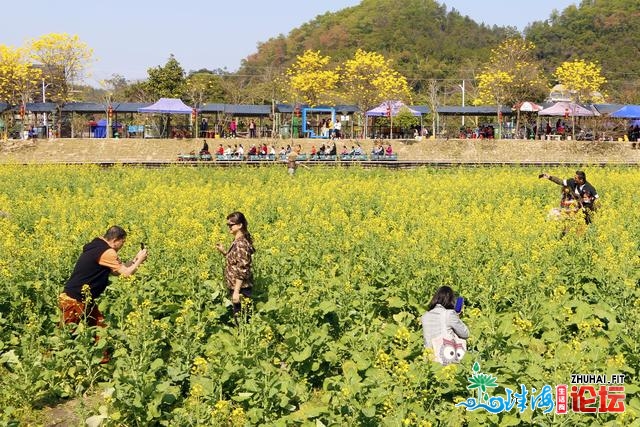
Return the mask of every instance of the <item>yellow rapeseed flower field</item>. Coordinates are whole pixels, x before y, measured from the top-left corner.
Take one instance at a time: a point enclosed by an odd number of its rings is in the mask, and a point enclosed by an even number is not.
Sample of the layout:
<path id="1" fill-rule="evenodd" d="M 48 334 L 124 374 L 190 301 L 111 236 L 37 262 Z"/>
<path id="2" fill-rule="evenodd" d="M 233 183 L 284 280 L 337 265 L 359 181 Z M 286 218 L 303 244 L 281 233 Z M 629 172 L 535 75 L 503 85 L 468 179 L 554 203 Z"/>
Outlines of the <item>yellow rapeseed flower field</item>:
<path id="1" fill-rule="evenodd" d="M 476 361 L 504 387 L 570 384 L 571 373 L 626 374 L 627 414 L 638 413 L 639 321 L 640 171 L 634 168 L 585 167 L 588 179 L 598 189 L 601 199 L 593 224 L 587 227 L 581 218 L 550 220 L 547 213 L 559 204 L 560 186 L 538 178 L 539 169 L 507 167 L 394 170 L 347 168 L 300 168 L 292 178 L 283 167 L 183 168 L 148 169 L 129 167 L 1 165 L 0 208 L 0 287 L 0 422 L 43 423 L 48 415 L 42 405 L 112 390 L 105 399 L 78 416 L 106 415 L 105 425 L 371 425 L 471 425 L 501 422 L 592 425 L 594 418 L 574 413 L 555 417 L 531 410 L 493 415 L 483 411 L 467 412 L 454 405 L 476 394 L 466 388 Z M 120 258 L 130 260 L 144 241 L 149 249 L 149 259 L 132 278 L 115 278 L 99 302 L 109 328 L 100 330 L 60 328 L 57 298 L 84 244 L 116 223 L 129 232 Z M 443 368 L 424 356 L 420 320 L 436 288 L 449 285 L 467 301 L 462 318 L 471 330 L 468 352 L 460 365 Z M 230 243 L 225 216 L 236 209 L 245 213 L 255 243 L 253 304 L 247 304 L 238 327 L 234 326 L 222 277 L 223 259 L 215 250 L 215 242 Z M 547 172 L 560 177 L 573 177 L 573 168 L 559 168 Z M 615 414 L 598 414 L 597 423 L 616 422 Z M 107 365 L 98 364 L 106 348 L 113 357 Z"/>

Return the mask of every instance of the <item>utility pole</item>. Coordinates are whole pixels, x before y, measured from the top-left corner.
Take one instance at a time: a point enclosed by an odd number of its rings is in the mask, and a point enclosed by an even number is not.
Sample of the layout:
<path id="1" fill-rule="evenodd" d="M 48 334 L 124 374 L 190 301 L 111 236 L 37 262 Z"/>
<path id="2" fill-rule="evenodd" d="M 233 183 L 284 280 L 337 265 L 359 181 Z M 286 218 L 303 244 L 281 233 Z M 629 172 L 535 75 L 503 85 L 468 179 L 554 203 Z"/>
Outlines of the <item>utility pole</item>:
<path id="1" fill-rule="evenodd" d="M 43 119 L 44 133 L 43 138 L 48 138 L 48 118 L 47 113 L 45 110 L 43 114 Z M 42 100 L 43 104 L 46 103 L 46 93 L 45 91 L 49 84 L 45 85 L 45 80 L 46 79 L 42 78 Z M 44 109 L 44 104 L 43 107 Z"/>
<path id="2" fill-rule="evenodd" d="M 460 87 L 462 94 L 462 107 L 465 107 L 465 80 L 463 79 L 461 85 L 458 85 L 458 87 Z M 465 125 L 465 116 L 466 115 L 462 114 L 462 127 L 466 126 Z"/>

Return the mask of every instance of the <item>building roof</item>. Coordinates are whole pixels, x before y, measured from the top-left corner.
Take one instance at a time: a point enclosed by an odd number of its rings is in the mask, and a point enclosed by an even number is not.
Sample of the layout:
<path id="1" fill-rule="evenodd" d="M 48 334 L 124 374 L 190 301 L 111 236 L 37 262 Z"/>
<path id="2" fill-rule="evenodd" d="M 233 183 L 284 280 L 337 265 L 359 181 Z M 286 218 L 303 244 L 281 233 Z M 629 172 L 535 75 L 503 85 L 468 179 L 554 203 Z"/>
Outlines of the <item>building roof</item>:
<path id="1" fill-rule="evenodd" d="M 410 109 L 417 111 L 421 113 L 421 115 L 425 115 L 430 113 L 431 111 L 429 107 L 425 105 L 412 105 L 414 106 L 409 106 Z"/>
<path id="2" fill-rule="evenodd" d="M 354 105 L 318 105 L 313 108 L 333 108 L 337 113 L 348 114 L 352 114 L 360 111 L 358 107 Z M 286 113 L 290 114 L 294 112 L 296 105 L 279 103 L 280 104 L 275 104 L 275 108 L 276 112 L 282 113 Z M 298 108 L 312 108 L 307 104 L 297 104 Z"/>
<path id="3" fill-rule="evenodd" d="M 30 112 L 38 113 L 43 112 L 52 112 L 56 111 L 57 107 L 56 103 L 50 102 L 43 103 L 26 103 L 26 110 Z M 13 111 L 18 111 L 20 107 L 17 105 L 13 107 Z"/>
<path id="4" fill-rule="evenodd" d="M 498 106 L 438 106 L 436 110 L 438 114 L 445 115 L 453 115 L 476 116 L 490 116 L 497 115 Z M 501 113 L 504 115 L 513 115 L 514 113 L 510 106 L 501 106 Z"/>
<path id="5" fill-rule="evenodd" d="M 199 113 L 218 113 L 229 114 L 235 116 L 269 116 L 272 111 L 272 105 L 240 104 L 220 104 L 216 103 L 214 104 L 206 104 L 199 109 Z"/>
<path id="6" fill-rule="evenodd" d="M 596 110 L 600 115 L 609 115 L 617 111 L 626 105 L 624 104 L 591 104 L 589 107 Z"/>
<path id="7" fill-rule="evenodd" d="M 93 103 L 89 102 L 71 102 L 63 105 L 62 110 L 64 112 L 92 113 L 106 112 L 107 108 L 104 104 Z"/>
<path id="8" fill-rule="evenodd" d="M 121 102 L 112 102 L 112 108 L 115 113 L 137 113 L 138 109 L 146 107 L 153 104 L 149 102 L 143 103 Z"/>

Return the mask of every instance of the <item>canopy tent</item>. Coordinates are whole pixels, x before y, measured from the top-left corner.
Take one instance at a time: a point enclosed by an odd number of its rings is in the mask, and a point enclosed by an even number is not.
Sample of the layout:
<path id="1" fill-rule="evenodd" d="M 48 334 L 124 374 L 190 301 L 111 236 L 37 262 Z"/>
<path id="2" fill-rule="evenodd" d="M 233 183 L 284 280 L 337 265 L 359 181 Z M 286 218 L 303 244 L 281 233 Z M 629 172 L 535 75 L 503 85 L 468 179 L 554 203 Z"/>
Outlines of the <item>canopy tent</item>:
<path id="1" fill-rule="evenodd" d="M 572 121 L 572 139 L 575 139 L 575 117 L 592 117 L 600 113 L 597 113 L 591 110 L 572 102 L 567 102 L 561 101 L 545 109 L 538 111 L 538 116 L 564 116 L 571 117 Z"/>
<path id="2" fill-rule="evenodd" d="M 193 108 L 186 105 L 182 100 L 175 98 L 161 98 L 153 104 L 146 107 L 138 108 L 138 113 L 157 113 L 164 114 L 160 127 L 158 130 L 161 136 L 166 135 L 171 128 L 170 125 L 170 115 L 175 114 L 180 114 L 184 115 L 191 114 L 194 110 Z M 195 124 L 197 133 L 197 120 Z M 192 123 L 190 118 L 190 128 Z M 179 131 L 181 136 L 183 131 Z M 187 133 L 191 133 L 191 130 Z"/>
<path id="3" fill-rule="evenodd" d="M 573 102 L 563 102 L 558 102 L 551 106 L 542 110 L 538 111 L 538 115 L 543 116 L 564 116 L 566 115 L 570 117 L 591 117 L 597 115 L 593 111 Z"/>
<path id="4" fill-rule="evenodd" d="M 146 107 L 138 108 L 138 112 L 143 113 L 154 113 L 177 114 L 190 114 L 194 108 L 188 106 L 184 104 L 182 100 L 175 98 L 160 98 L 157 102 L 153 104 Z"/>
<path id="5" fill-rule="evenodd" d="M 610 117 L 617 118 L 640 119 L 640 105 L 626 105 L 610 115 L 612 116 Z"/>
<path id="6" fill-rule="evenodd" d="M 102 119 L 97 122 L 90 122 L 90 131 L 94 138 L 107 138 L 107 119 Z M 112 128 L 117 129 L 122 128 L 122 123 L 112 122 L 111 124 Z"/>
<path id="7" fill-rule="evenodd" d="M 370 110 L 365 113 L 365 117 L 390 117 L 390 138 L 393 134 L 393 117 L 396 117 L 402 110 L 407 110 L 415 117 L 420 117 L 420 126 L 422 129 L 422 113 L 407 106 L 401 101 L 394 101 L 390 100 L 382 103 L 377 107 Z M 367 133 L 367 120 L 365 120 L 365 136 Z"/>
<path id="8" fill-rule="evenodd" d="M 373 109 L 366 112 L 366 116 L 371 117 L 383 117 L 388 116 L 389 111 L 391 116 L 397 116 L 400 111 L 405 107 L 413 116 L 420 117 L 422 114 L 418 111 L 413 109 L 407 106 L 401 101 L 386 101 Z"/>
<path id="9" fill-rule="evenodd" d="M 516 134 L 519 134 L 520 130 L 520 117 L 521 113 L 530 113 L 537 112 L 543 109 L 542 106 L 530 101 L 523 101 L 514 105 L 513 109 L 517 112 L 516 127 Z M 526 140 L 529 136 L 528 131 L 525 124 L 525 129 L 522 135 Z M 536 128 L 538 127 L 538 123 L 536 120 Z"/>
<path id="10" fill-rule="evenodd" d="M 521 102 L 517 103 L 519 104 L 514 105 L 513 109 L 517 111 L 524 112 L 537 112 L 543 109 L 543 107 L 535 103 L 528 101 L 525 101 Z"/>

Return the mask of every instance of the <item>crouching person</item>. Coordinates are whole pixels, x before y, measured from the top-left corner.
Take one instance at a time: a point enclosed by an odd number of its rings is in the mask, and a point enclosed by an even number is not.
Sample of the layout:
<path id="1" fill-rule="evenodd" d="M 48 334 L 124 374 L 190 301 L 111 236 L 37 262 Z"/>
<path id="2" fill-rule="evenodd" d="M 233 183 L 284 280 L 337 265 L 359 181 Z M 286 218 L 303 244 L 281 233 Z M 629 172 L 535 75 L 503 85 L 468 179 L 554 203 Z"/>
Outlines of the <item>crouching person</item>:
<path id="1" fill-rule="evenodd" d="M 141 249 L 132 261 L 125 264 L 119 258 L 117 253 L 124 245 L 126 238 L 126 233 L 124 229 L 118 226 L 111 226 L 103 237 L 97 237 L 83 247 L 83 251 L 76 262 L 73 272 L 65 285 L 64 290 L 59 296 L 59 306 L 62 311 L 62 324 L 78 324 L 85 320 L 88 326 L 105 327 L 104 316 L 99 310 L 97 300 L 109 285 L 109 275 L 121 275 L 126 277 L 132 275 L 147 258 L 147 249 Z"/>
<path id="2" fill-rule="evenodd" d="M 444 365 L 459 362 L 466 352 L 466 340 L 469 336 L 469 328 L 459 319 L 459 313 L 454 310 L 456 298 L 452 289 L 447 286 L 442 286 L 437 291 L 430 302 L 429 309 L 421 318 L 424 342 L 425 347 L 433 350 L 434 360 Z"/>

